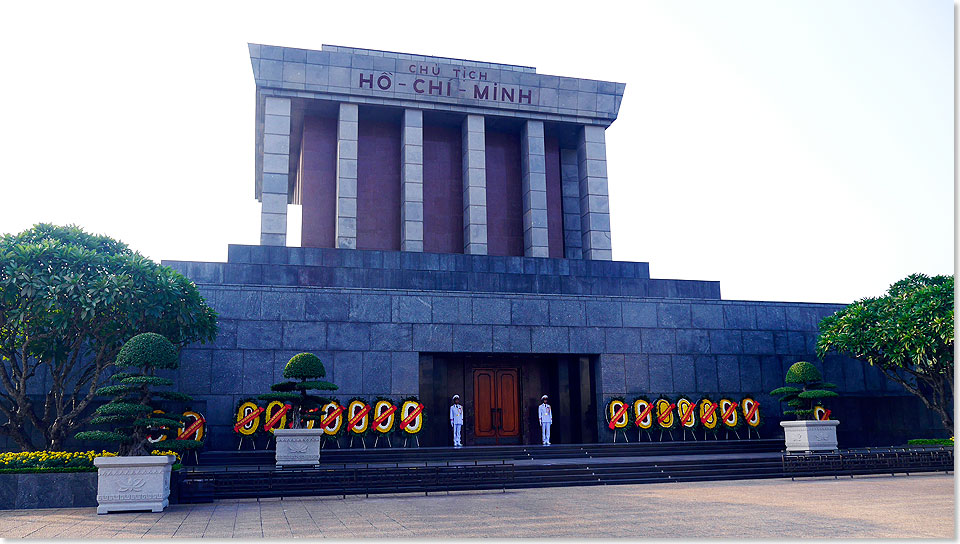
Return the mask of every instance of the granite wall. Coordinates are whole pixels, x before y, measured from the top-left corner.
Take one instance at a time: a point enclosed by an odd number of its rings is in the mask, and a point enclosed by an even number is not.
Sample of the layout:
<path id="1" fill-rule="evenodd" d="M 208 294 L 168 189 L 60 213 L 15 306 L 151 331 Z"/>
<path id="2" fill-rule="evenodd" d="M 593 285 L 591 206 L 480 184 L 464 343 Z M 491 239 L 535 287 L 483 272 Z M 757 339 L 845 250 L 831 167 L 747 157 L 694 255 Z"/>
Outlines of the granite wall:
<path id="1" fill-rule="evenodd" d="M 329 378 L 340 386 L 339 397 L 388 395 L 396 398 L 421 392 L 418 373 L 420 353 L 512 353 L 587 355 L 595 364 L 598 430 L 601 442 L 611 439 L 603 421 L 602 406 L 611 395 L 707 394 L 756 395 L 767 421 L 762 436 L 778 436 L 780 407 L 766 392 L 781 385 L 786 368 L 798 360 L 810 360 L 822 368 L 827 380 L 837 384 L 843 399 L 831 405 L 841 422 L 840 435 L 843 445 L 902 443 L 907 438 L 936 432 L 937 422 L 919 403 L 875 370 L 851 359 L 835 357 L 822 364 L 813 355 L 819 320 L 839 309 L 840 305 L 719 300 L 715 298 L 590 295 L 559 292 L 531 293 L 439 289 L 441 274 L 468 275 L 476 272 L 396 269 L 400 276 L 420 274 L 432 286 L 421 289 L 302 285 L 264 285 L 267 271 L 286 266 L 303 270 L 317 266 L 264 264 L 259 285 L 230 284 L 224 277 L 228 266 L 244 264 L 231 259 L 232 263 L 168 263 L 195 279 L 208 302 L 219 312 L 221 332 L 215 344 L 184 349 L 179 377 L 180 390 L 194 396 L 208 417 L 214 447 L 229 448 L 236 442 L 230 430 L 237 400 L 267 391 L 270 384 L 280 380 L 283 366 L 292 355 L 302 351 L 316 352 L 325 363 Z M 246 260 L 297 260 L 294 249 L 231 247 L 231 256 Z M 533 284 L 563 287 L 561 282 L 541 282 L 542 277 L 567 278 L 569 282 L 592 281 L 589 276 L 538 274 L 547 267 L 560 267 L 562 260 L 514 258 L 534 262 L 530 274 Z M 607 264 L 611 270 L 646 273 L 643 263 L 601 263 L 581 261 L 585 265 Z M 370 252 L 323 249 L 363 261 Z M 380 252 L 381 264 L 397 255 L 402 263 L 408 254 Z M 477 256 L 432 255 L 440 262 Z M 445 414 L 426 414 L 435 421 L 444 421 Z M 430 260 L 430 253 L 415 256 Z M 488 264 L 497 257 L 482 257 Z M 307 272 L 292 277 L 313 277 Z"/>

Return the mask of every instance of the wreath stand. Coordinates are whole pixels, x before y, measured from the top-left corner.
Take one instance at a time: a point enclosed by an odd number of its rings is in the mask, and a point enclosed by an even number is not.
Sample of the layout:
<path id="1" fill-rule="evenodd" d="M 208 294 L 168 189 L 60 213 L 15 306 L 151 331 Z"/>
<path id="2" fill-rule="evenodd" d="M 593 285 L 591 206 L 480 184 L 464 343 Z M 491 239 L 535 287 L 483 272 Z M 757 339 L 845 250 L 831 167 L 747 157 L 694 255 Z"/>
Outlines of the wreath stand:
<path id="1" fill-rule="evenodd" d="M 638 435 L 637 442 L 642 442 L 641 438 L 645 433 L 648 438 L 648 442 L 653 442 L 650 429 L 646 429 L 638 427 Z"/>
<path id="2" fill-rule="evenodd" d="M 626 427 L 622 428 L 617 428 L 619 427 L 614 426 L 613 431 L 613 443 L 616 443 L 617 437 L 617 433 L 618 431 L 622 433 L 625 442 L 629 442 L 626 432 Z M 608 412 L 605 416 L 608 428 L 611 422 Z"/>
<path id="3" fill-rule="evenodd" d="M 686 434 L 688 430 L 687 427 L 686 427 L 681 424 L 682 430 L 682 440 L 686 440 Z M 690 428 L 689 431 L 693 440 L 697 442 L 694 429 Z"/>
<path id="4" fill-rule="evenodd" d="M 388 445 L 388 448 L 392 448 L 392 444 L 389 437 L 389 434 L 383 434 L 378 432 L 376 437 L 375 438 L 375 442 L 373 446 L 374 449 L 377 448 L 378 442 L 381 435 L 384 437 Z"/>
<path id="5" fill-rule="evenodd" d="M 417 449 L 418 448 L 420 447 L 418 436 L 418 432 L 417 434 L 415 434 L 410 438 L 405 437 L 403 440 L 403 446 L 401 446 L 405 448 L 408 447 L 408 444 L 410 440 L 411 440 L 415 441 Z"/>
<path id="6" fill-rule="evenodd" d="M 751 436 L 751 429 L 756 434 L 756 438 L 759 439 L 760 438 L 758 430 L 753 429 L 749 424 L 746 425 L 747 429 L 747 439 L 749 440 Z"/>
<path id="7" fill-rule="evenodd" d="M 240 451 L 245 439 L 248 439 L 252 445 L 252 449 L 256 451 L 256 442 L 254 438 L 246 435 L 240 434 L 238 444 L 237 450 Z"/>
<path id="8" fill-rule="evenodd" d="M 359 438 L 360 441 L 363 448 L 363 449 L 367 449 L 362 435 L 358 435 L 351 433 L 351 435 L 350 442 L 348 447 L 351 448 L 353 447 L 353 442 L 355 438 Z"/>
<path id="9" fill-rule="evenodd" d="M 676 441 L 672 433 L 672 429 L 669 429 L 665 431 L 669 434 L 671 442 L 672 441 Z M 665 429 L 661 428 L 659 437 L 659 441 L 662 442 L 663 440 L 663 433 Z"/>

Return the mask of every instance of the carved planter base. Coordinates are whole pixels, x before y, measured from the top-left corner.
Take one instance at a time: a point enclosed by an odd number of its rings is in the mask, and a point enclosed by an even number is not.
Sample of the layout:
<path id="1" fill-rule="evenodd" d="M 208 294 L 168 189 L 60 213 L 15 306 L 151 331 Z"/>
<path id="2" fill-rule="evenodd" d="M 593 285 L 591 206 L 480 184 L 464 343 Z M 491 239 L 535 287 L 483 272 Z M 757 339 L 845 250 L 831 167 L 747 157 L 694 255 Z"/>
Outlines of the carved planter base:
<path id="1" fill-rule="evenodd" d="M 302 429 L 277 429 L 273 431 L 276 443 L 276 467 L 281 468 L 287 466 L 314 466 L 319 464 L 320 449 L 323 433 L 322 429 Z"/>
<path id="2" fill-rule="evenodd" d="M 813 420 L 805 421 L 783 421 L 779 424 L 784 428 L 786 448 L 787 452 L 820 451 L 836 451 L 838 444 L 836 433 L 836 428 L 840 421 L 832 420 L 823 421 Z"/>
<path id="3" fill-rule="evenodd" d="M 93 464 L 98 467 L 97 510 L 98 514 L 120 511 L 150 510 L 154 512 L 161 512 L 169 503 L 171 468 L 177 458 L 174 456 L 149 456 L 109 457 L 96 457 Z"/>

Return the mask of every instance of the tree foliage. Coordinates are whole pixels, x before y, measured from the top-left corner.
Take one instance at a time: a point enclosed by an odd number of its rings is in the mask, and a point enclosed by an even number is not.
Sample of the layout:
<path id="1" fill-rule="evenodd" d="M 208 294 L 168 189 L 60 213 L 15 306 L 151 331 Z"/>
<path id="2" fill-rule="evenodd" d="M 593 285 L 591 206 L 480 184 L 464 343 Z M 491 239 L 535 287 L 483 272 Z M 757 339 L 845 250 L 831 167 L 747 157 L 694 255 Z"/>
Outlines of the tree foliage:
<path id="1" fill-rule="evenodd" d="M 778 388 L 770 392 L 771 395 L 780 396 L 780 402 L 786 402 L 791 409 L 783 411 L 784 415 L 795 415 L 798 420 L 814 419 L 815 406 L 825 398 L 837 397 L 838 393 L 829 390 L 837 387 L 833 384 L 825 382 L 819 370 L 811 363 L 804 361 L 798 361 L 789 368 L 785 377 L 786 386 Z"/>
<path id="2" fill-rule="evenodd" d="M 175 271 L 157 264 L 118 241 L 105 236 L 89 234 L 77 227 L 39 224 L 23 232 L 0 236 L 0 429 L 0 433 L 10 436 L 24 452 L 39 449 L 34 440 L 38 434 L 42 440 L 41 449 L 60 450 L 64 439 L 85 423 L 88 409 L 124 342 L 139 332 L 156 332 L 171 340 L 175 346 L 214 340 L 217 329 L 215 312 L 206 305 L 193 283 Z"/>
<path id="3" fill-rule="evenodd" d="M 152 444 L 147 440 L 151 432 L 163 428 L 171 429 L 184 427 L 183 417 L 171 414 L 154 413 L 153 398 L 157 392 L 151 390 L 152 387 L 172 385 L 172 381 L 154 375 L 158 369 L 175 369 L 179 366 L 176 348 L 166 338 L 156 333 L 144 333 L 133 337 L 121 348 L 116 365 L 135 369 L 136 375 L 125 374 L 118 380 L 123 388 L 118 390 L 115 385 L 101 388 L 95 393 L 99 395 L 112 395 L 113 399 L 97 408 L 90 423 L 111 426 L 111 431 L 84 431 L 76 434 L 78 439 L 117 443 L 120 456 L 148 455 L 154 448 L 181 450 L 199 447 L 201 442 L 193 440 L 165 440 Z"/>
<path id="4" fill-rule="evenodd" d="M 817 352 L 821 358 L 832 351 L 858 358 L 878 368 L 888 377 L 922 400 L 925 405 L 940 416 L 944 427 L 953 435 L 952 407 L 954 372 L 954 277 L 942 275 L 931 277 L 921 274 L 914 274 L 892 285 L 884 296 L 860 300 L 821 321 Z"/>
<path id="5" fill-rule="evenodd" d="M 318 379 L 325 377 L 325 369 L 320 359 L 312 353 L 300 353 L 292 357 L 284 367 L 283 377 L 300 381 L 288 381 L 275 384 L 271 386 L 272 393 L 263 394 L 258 396 L 259 400 L 270 401 L 279 401 L 290 404 L 291 408 L 290 412 L 292 428 L 301 428 L 303 420 L 310 419 L 322 419 L 322 415 L 317 411 L 313 411 L 324 403 L 325 399 L 308 393 L 311 390 L 338 390 L 338 385 Z"/>

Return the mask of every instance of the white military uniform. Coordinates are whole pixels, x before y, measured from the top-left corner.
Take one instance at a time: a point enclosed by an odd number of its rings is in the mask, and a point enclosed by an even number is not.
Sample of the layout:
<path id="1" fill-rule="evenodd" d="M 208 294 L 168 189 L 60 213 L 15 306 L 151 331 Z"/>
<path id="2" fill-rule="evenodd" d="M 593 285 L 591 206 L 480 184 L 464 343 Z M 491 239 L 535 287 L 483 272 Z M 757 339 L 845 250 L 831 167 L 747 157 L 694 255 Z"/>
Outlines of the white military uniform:
<path id="1" fill-rule="evenodd" d="M 552 410 L 549 404 L 542 403 L 539 407 L 539 419 L 542 430 L 542 441 L 543 445 L 550 445 L 550 428 L 552 421 Z"/>
<path id="2" fill-rule="evenodd" d="M 463 423 L 463 404 L 453 404 L 450 408 L 450 420 L 453 430 L 453 440 L 456 447 L 462 446 L 461 439 L 461 430 Z"/>

